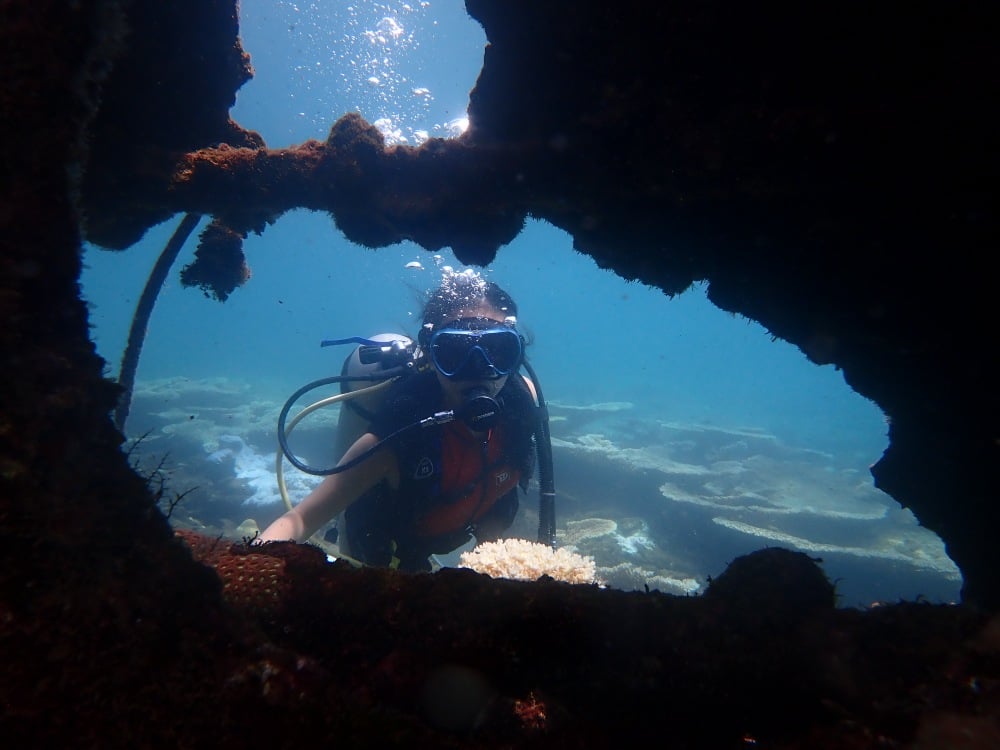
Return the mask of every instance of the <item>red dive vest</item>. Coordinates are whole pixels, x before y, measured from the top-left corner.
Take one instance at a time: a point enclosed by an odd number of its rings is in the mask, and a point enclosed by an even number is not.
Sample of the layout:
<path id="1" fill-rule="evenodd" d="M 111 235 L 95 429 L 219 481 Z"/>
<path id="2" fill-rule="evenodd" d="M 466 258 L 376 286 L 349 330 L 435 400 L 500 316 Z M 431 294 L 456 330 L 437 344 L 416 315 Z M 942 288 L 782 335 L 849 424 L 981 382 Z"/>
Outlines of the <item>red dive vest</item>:
<path id="1" fill-rule="evenodd" d="M 441 449 L 442 475 L 439 499 L 418 516 L 414 531 L 417 536 L 434 537 L 463 530 L 486 514 L 501 497 L 517 487 L 522 471 L 503 452 L 508 437 L 506 424 L 502 423 L 488 433 L 485 439 L 472 433 L 464 423 L 455 421 L 443 426 Z"/>

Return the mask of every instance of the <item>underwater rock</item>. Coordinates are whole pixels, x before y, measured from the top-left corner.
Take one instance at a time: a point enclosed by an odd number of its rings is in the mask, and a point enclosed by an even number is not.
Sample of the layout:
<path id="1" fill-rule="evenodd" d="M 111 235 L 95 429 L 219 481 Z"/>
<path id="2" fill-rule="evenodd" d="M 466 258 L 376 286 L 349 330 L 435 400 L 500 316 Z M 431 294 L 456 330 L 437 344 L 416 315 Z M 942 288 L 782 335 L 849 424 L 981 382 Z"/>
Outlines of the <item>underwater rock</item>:
<path id="1" fill-rule="evenodd" d="M 722 574 L 711 580 L 704 595 L 706 599 L 722 602 L 741 613 L 762 612 L 777 621 L 784 621 L 818 611 L 836 608 L 835 589 L 818 565 L 819 561 L 802 553 L 780 548 L 766 548 L 738 558 L 731 563 Z"/>

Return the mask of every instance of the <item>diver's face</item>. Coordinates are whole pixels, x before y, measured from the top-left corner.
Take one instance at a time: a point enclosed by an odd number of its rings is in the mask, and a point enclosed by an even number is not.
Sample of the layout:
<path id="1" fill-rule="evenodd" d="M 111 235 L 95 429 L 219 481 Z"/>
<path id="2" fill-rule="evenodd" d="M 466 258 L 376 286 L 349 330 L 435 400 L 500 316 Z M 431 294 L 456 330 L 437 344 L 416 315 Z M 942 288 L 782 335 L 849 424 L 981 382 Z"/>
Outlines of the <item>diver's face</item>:
<path id="1" fill-rule="evenodd" d="M 508 374 L 497 378 L 467 379 L 458 379 L 445 376 L 441 371 L 435 368 L 435 373 L 444 393 L 445 399 L 445 406 L 450 409 L 455 409 L 462 405 L 470 395 L 485 395 L 494 399 L 507 382 Z M 479 305 L 457 310 L 449 317 L 453 320 L 477 317 L 496 321 L 497 325 L 502 325 L 506 317 L 504 313 L 487 303 L 483 303 Z"/>

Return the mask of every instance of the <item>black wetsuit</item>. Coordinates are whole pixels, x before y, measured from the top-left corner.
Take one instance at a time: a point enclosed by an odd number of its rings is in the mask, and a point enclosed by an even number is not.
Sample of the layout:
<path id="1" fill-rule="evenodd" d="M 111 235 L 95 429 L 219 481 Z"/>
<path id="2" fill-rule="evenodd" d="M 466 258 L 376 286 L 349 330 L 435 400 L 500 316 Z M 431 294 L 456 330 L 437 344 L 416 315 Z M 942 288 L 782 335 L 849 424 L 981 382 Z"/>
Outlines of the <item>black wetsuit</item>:
<path id="1" fill-rule="evenodd" d="M 520 376 L 511 376 L 496 398 L 501 407 L 499 423 L 485 436 L 472 433 L 461 421 L 406 430 L 382 449 L 394 451 L 399 467 L 399 489 L 393 490 L 385 480 L 354 502 L 346 512 L 346 535 L 350 555 L 366 563 L 409 570 L 429 570 L 428 555 L 449 553 L 466 542 L 486 523 L 493 530 L 509 528 L 518 510 L 518 486 L 525 489 L 533 467 L 534 437 L 537 417 L 534 399 Z M 433 371 L 416 374 L 393 386 L 369 428 L 380 440 L 443 409 L 443 391 Z"/>

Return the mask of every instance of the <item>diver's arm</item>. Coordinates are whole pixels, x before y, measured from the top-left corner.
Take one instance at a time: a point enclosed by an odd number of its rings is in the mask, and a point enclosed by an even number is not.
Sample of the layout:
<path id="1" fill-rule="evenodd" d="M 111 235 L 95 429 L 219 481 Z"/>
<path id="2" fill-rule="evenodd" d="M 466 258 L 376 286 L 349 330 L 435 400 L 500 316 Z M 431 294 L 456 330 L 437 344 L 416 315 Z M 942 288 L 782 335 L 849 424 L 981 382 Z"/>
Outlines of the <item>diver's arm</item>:
<path id="1" fill-rule="evenodd" d="M 390 450 L 378 450 L 373 455 L 346 471 L 328 476 L 296 506 L 270 524 L 260 536 L 259 541 L 293 540 L 299 542 L 306 540 L 324 524 L 344 510 L 366 491 L 383 479 L 387 479 L 392 486 L 398 485 L 398 470 L 395 455 Z M 345 453 L 339 464 L 347 462 L 369 449 L 379 441 L 373 433 L 365 433 Z"/>

